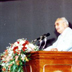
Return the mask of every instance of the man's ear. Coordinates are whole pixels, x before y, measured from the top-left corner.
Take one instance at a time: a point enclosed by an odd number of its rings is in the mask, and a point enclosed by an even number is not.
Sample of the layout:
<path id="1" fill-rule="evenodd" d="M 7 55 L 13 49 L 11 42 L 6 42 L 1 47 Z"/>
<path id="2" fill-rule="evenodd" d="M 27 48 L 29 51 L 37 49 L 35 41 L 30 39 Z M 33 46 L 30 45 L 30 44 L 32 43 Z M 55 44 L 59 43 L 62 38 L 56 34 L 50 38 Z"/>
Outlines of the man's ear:
<path id="1" fill-rule="evenodd" d="M 65 23 L 67 22 L 65 22 L 63 23 L 65 28 L 69 26 Z"/>

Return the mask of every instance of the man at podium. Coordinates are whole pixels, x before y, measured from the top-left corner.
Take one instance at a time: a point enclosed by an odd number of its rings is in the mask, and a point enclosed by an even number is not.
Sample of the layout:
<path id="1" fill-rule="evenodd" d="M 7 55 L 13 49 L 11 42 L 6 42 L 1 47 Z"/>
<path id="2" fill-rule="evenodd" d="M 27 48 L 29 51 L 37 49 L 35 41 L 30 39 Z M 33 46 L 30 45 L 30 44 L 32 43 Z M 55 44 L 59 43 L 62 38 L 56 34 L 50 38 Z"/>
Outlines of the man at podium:
<path id="1" fill-rule="evenodd" d="M 56 31 L 61 35 L 59 35 L 57 40 L 55 41 L 57 42 L 55 42 L 50 46 L 43 50 L 46 51 L 72 51 L 72 30 L 69 26 L 69 24 L 66 18 L 64 17 L 60 17 L 62 18 L 57 18 L 56 22 L 55 20 L 55 25 Z"/>

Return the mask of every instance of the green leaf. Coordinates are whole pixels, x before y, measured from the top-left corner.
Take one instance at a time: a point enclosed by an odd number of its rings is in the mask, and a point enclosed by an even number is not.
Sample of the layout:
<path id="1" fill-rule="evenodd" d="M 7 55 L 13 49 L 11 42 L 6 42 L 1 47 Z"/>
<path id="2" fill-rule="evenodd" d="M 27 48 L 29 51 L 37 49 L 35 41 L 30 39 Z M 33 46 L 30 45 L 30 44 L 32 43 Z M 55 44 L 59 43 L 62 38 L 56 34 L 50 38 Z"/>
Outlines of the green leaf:
<path id="1" fill-rule="evenodd" d="M 31 58 L 28 58 L 28 60 L 31 60 Z"/>
<path id="2" fill-rule="evenodd" d="M 29 57 L 32 55 L 30 54 L 28 55 L 26 56 Z"/>
<path id="3" fill-rule="evenodd" d="M 16 72 L 17 71 L 17 67 L 19 67 L 15 64 L 14 63 L 11 67 L 11 72 Z"/>
<path id="4" fill-rule="evenodd" d="M 17 72 L 23 72 L 23 67 L 21 66 L 19 67 Z"/>

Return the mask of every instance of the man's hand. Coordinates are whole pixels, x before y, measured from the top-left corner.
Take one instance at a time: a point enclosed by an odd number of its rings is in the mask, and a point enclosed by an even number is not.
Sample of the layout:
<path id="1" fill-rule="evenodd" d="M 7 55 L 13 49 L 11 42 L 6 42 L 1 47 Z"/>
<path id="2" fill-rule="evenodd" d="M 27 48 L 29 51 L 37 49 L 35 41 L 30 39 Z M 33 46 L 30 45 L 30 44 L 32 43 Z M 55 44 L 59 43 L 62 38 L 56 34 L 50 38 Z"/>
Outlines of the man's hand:
<path id="1" fill-rule="evenodd" d="M 58 49 L 57 48 L 53 48 L 49 51 L 58 51 Z"/>

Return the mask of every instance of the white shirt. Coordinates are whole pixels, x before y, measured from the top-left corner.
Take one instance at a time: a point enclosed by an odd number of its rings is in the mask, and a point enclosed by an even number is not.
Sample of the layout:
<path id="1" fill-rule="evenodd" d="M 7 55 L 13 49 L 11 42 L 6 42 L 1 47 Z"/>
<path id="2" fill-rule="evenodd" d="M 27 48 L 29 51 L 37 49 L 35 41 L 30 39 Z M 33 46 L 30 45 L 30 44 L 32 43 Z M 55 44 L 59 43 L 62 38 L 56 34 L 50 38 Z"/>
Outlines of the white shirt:
<path id="1" fill-rule="evenodd" d="M 59 52 L 60 51 L 72 51 L 72 29 L 68 27 L 63 31 L 63 32 L 60 36 L 59 34 L 57 41 L 54 43 L 52 43 L 54 44 L 50 46 L 43 50 L 48 51 L 52 48 L 57 48 Z"/>

